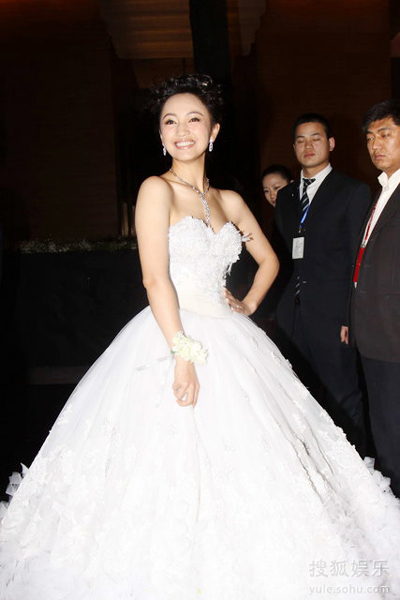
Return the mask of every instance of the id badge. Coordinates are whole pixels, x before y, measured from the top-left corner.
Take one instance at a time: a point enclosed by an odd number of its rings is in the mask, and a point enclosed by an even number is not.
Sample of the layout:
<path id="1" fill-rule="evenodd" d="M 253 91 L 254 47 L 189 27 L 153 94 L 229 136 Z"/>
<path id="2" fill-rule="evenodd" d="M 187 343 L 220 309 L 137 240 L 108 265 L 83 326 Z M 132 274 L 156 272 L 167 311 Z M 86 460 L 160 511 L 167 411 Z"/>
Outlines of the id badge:
<path id="1" fill-rule="evenodd" d="M 293 237 L 292 254 L 292 258 L 295 259 L 303 259 L 304 257 L 304 248 L 305 238 L 303 237 L 295 237 L 294 239 Z"/>

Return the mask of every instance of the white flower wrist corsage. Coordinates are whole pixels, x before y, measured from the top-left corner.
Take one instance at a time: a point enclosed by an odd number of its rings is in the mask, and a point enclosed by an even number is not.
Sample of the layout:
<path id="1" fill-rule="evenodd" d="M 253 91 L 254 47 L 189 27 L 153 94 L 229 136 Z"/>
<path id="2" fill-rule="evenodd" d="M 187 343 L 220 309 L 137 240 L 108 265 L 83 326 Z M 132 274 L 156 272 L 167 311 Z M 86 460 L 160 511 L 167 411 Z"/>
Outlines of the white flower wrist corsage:
<path id="1" fill-rule="evenodd" d="M 173 356 L 176 355 L 189 362 L 200 364 L 205 364 L 207 359 L 208 353 L 207 349 L 199 342 L 185 335 L 183 331 L 178 331 L 174 336 L 172 340 L 172 345 L 171 352 Z"/>

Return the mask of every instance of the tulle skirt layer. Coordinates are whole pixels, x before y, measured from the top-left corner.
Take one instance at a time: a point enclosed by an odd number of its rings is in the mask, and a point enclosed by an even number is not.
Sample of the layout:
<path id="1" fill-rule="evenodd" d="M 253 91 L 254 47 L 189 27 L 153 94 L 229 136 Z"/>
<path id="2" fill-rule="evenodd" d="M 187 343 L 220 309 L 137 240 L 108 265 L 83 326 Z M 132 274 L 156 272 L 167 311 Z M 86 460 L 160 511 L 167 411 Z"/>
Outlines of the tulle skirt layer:
<path id="1" fill-rule="evenodd" d="M 247 318 L 237 314 L 222 319 L 181 311 L 185 331 L 209 348 L 208 364 L 197 367 L 201 390 L 196 409 L 178 407 L 172 394 L 173 364 L 163 337 L 148 307 L 128 324 L 80 382 L 56 422 L 34 462 L 21 481 L 15 476 L 8 491 L 16 492 L 4 516 L 0 533 L 0 598 L 4 600 L 294 600 L 337 598 L 400 598 L 400 515 L 398 503 L 388 488 L 388 482 L 362 462 L 346 438 L 304 388 L 273 343 Z"/>

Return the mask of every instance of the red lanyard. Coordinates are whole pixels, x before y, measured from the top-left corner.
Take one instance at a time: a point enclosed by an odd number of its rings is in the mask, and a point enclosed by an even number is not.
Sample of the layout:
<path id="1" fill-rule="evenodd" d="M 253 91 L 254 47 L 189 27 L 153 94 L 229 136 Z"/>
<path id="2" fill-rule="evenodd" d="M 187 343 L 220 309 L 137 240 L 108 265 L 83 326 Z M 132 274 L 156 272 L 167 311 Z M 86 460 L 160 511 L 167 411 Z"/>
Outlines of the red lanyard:
<path id="1" fill-rule="evenodd" d="M 363 256 L 368 240 L 368 236 L 372 222 L 375 211 L 377 205 L 377 201 L 374 206 L 367 224 L 366 228 L 361 245 L 358 252 L 353 278 L 353 283 L 357 284 L 359 275 L 359 272 Z"/>

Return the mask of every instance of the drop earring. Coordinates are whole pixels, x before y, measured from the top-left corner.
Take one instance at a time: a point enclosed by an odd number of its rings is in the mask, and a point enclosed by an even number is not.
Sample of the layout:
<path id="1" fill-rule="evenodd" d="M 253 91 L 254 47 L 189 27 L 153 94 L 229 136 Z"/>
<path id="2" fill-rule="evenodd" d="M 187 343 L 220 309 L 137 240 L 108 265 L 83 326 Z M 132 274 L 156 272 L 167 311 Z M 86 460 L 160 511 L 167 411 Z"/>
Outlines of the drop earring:
<path id="1" fill-rule="evenodd" d="M 212 152 L 213 150 L 213 142 L 210 138 L 208 149 L 209 149 L 209 152 Z"/>
<path id="2" fill-rule="evenodd" d="M 164 156 L 166 156 L 167 153 L 166 148 L 164 144 L 162 144 L 162 151 Z"/>

